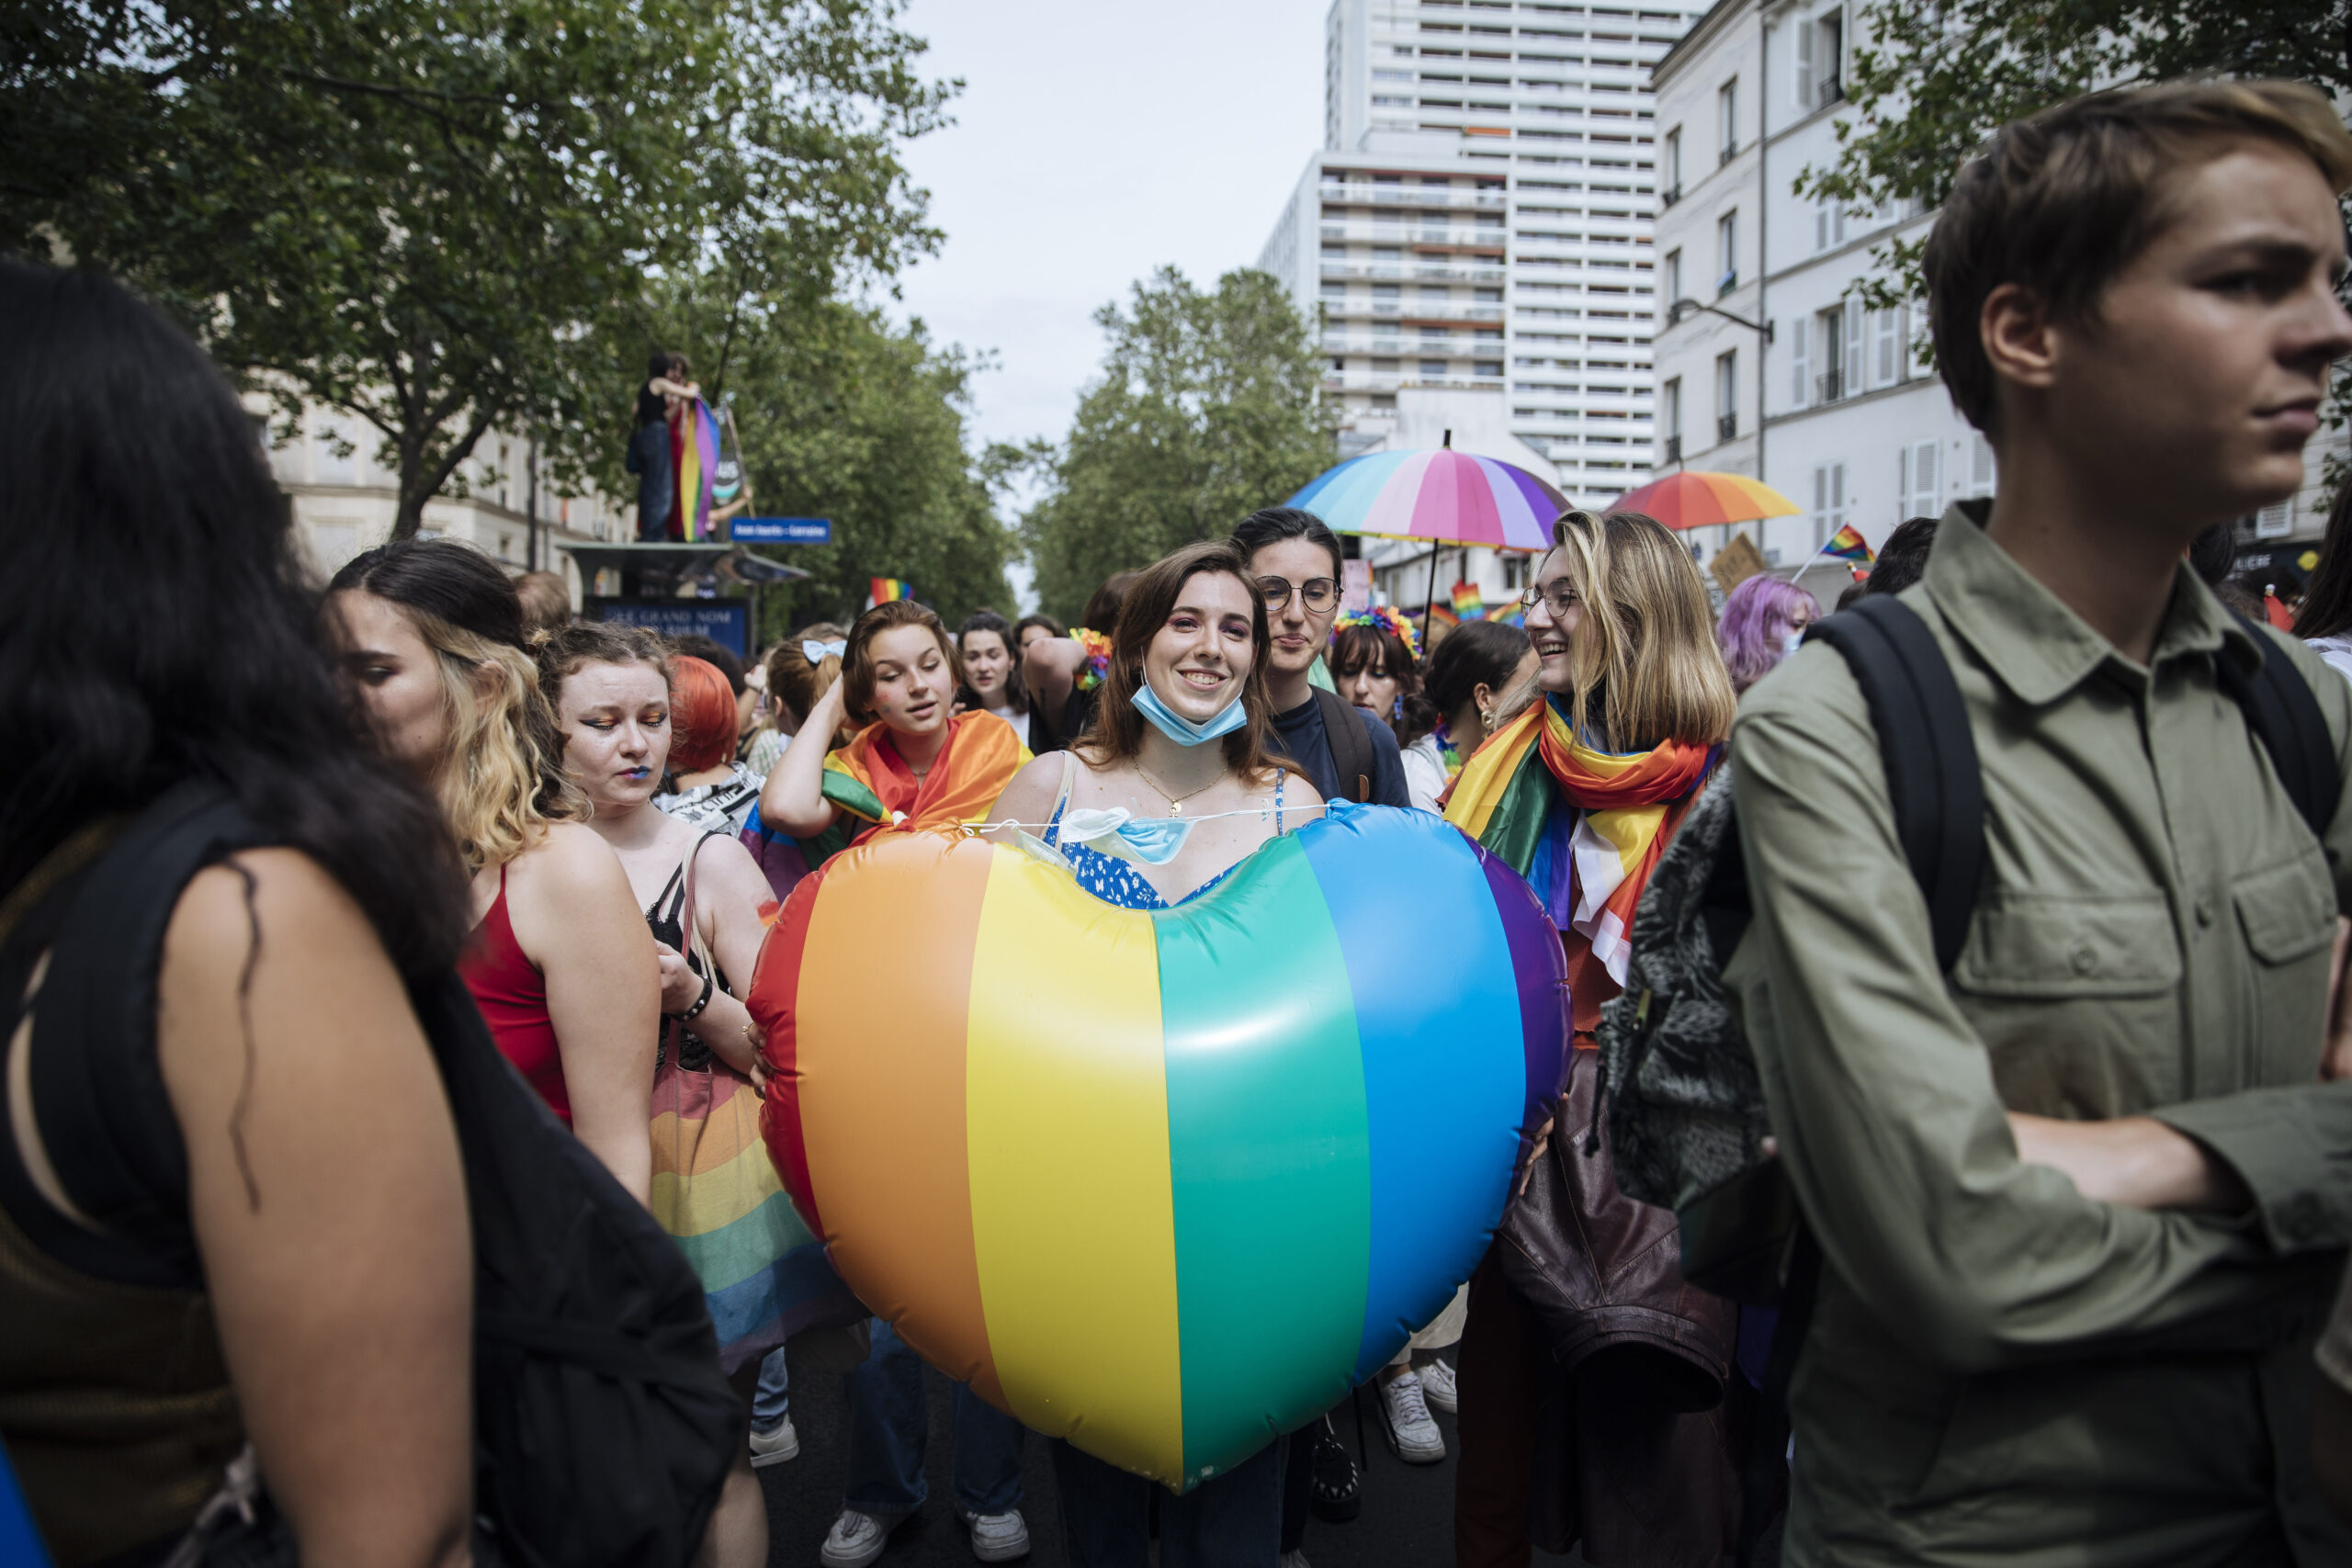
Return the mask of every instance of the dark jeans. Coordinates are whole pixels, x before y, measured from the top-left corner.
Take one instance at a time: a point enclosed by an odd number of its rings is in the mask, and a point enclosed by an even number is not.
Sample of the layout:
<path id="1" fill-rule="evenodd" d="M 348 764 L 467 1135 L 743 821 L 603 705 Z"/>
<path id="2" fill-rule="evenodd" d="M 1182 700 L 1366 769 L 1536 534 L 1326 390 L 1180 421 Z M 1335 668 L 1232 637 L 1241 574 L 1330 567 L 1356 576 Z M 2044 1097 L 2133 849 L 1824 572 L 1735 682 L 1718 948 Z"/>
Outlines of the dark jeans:
<path id="1" fill-rule="evenodd" d="M 639 507 L 638 537 L 639 541 L 659 541 L 667 537 L 668 520 L 675 494 L 675 480 L 670 446 L 670 428 L 665 422 L 655 422 L 639 426 L 633 435 L 629 457 L 629 471 L 639 474 Z"/>
<path id="2" fill-rule="evenodd" d="M 921 1506 L 928 1495 L 925 1470 L 929 1428 L 924 1362 L 878 1317 L 871 1323 L 871 1356 L 849 1374 L 850 1431 L 843 1506 L 880 1516 L 906 1514 Z M 1024 1427 L 975 1395 L 967 1384 L 953 1384 L 955 1446 L 952 1488 L 956 1505 L 974 1514 L 1000 1514 L 1019 1508 L 1023 1496 L 1021 1457 Z"/>
<path id="3" fill-rule="evenodd" d="M 1283 1483 L 1288 1439 L 1278 1439 L 1233 1470 L 1177 1498 L 1154 1482 L 1121 1470 L 1057 1440 L 1050 1444 L 1062 1509 L 1065 1552 L 1069 1568 L 1145 1568 L 1149 1562 L 1149 1518 L 1155 1492 L 1159 1510 L 1159 1568 L 1275 1568 L 1280 1552 Z"/>

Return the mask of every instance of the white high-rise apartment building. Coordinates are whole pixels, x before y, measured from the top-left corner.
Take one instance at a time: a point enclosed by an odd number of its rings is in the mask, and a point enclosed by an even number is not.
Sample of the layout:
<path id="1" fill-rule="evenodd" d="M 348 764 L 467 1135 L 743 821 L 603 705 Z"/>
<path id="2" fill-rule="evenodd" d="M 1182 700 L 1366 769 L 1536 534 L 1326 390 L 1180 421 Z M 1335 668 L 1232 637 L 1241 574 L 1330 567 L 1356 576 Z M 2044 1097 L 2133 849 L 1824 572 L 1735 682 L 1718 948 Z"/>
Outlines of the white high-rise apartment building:
<path id="1" fill-rule="evenodd" d="M 1510 431 L 1556 468 L 1561 488 L 1576 500 L 1602 502 L 1645 479 L 1653 440 L 1650 335 L 1658 307 L 1651 233 L 1660 172 L 1648 71 L 1680 38 L 1695 8 L 1541 0 L 1334 0 L 1327 20 L 1326 146 L 1310 163 L 1260 259 L 1318 325 L 1329 365 L 1326 387 L 1341 409 L 1343 451 L 1377 445 L 1393 428 L 1399 389 L 1436 387 L 1489 391 L 1505 400 Z"/>

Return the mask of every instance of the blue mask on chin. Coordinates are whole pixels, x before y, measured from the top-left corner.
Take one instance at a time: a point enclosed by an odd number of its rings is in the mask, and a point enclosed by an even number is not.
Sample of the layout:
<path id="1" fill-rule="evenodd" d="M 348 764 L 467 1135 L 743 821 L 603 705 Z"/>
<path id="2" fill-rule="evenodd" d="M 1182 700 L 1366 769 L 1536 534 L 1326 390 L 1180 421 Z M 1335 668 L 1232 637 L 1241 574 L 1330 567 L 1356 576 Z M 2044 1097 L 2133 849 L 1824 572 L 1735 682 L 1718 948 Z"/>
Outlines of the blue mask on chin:
<path id="1" fill-rule="evenodd" d="M 1243 727 L 1247 718 L 1239 694 L 1214 716 L 1197 725 L 1170 710 L 1147 683 L 1141 684 L 1131 698 L 1133 706 L 1167 738 L 1180 746 L 1193 747 L 1219 739 Z"/>

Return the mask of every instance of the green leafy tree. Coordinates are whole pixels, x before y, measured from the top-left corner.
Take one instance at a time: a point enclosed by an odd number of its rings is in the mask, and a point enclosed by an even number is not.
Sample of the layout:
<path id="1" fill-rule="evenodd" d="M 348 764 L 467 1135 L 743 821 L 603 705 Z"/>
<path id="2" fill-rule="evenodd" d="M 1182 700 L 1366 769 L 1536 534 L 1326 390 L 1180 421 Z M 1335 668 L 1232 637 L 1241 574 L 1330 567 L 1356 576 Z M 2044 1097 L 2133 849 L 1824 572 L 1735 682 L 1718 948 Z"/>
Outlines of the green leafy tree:
<path id="1" fill-rule="evenodd" d="M 2338 0 L 1955 0 L 1931 6 L 1910 0 L 1875 0 L 1864 8 L 1847 91 L 1853 110 L 1838 123 L 1839 154 L 1833 165 L 1806 171 L 1798 189 L 1863 211 L 1892 203 L 1939 206 L 1963 161 L 2001 125 L 2093 88 L 2206 74 L 2300 79 L 2336 95 L 2352 90 L 2352 8 Z M 1882 270 L 1862 290 L 1882 307 L 1918 292 L 1920 241 L 1890 243 L 1873 254 Z"/>
<path id="2" fill-rule="evenodd" d="M 348 411 L 373 427 L 401 479 L 396 533 L 409 533 L 492 423 L 531 427 L 548 445 L 559 479 L 583 472 L 625 424 L 614 389 L 642 374 L 645 290 L 681 278 L 731 303 L 819 300 L 850 277 L 885 275 L 937 240 L 896 155 L 899 143 L 938 124 L 951 85 L 923 82 L 911 65 L 922 45 L 892 25 L 896 0 L 74 0 L 48 6 L 13 0 L 0 27 L 0 243 L 40 254 L 54 245 L 118 271 L 182 314 L 220 362 L 294 414 L 307 400 Z"/>
<path id="3" fill-rule="evenodd" d="M 1334 460 L 1329 411 L 1317 401 L 1323 367 L 1305 322 L 1275 278 L 1255 269 L 1227 272 L 1211 292 L 1198 289 L 1172 266 L 1135 286 L 1128 310 L 1106 303 L 1094 317 L 1110 340 L 1102 378 L 1084 393 L 1068 440 L 1058 448 L 996 454 L 997 465 L 1032 461 L 1046 481 L 1046 493 L 1023 519 L 1023 530 L 1042 604 L 1051 613 L 1072 619 L 1102 580 L 1119 570 L 1141 567 L 1185 543 L 1225 534 L 1251 510 L 1280 503 Z"/>

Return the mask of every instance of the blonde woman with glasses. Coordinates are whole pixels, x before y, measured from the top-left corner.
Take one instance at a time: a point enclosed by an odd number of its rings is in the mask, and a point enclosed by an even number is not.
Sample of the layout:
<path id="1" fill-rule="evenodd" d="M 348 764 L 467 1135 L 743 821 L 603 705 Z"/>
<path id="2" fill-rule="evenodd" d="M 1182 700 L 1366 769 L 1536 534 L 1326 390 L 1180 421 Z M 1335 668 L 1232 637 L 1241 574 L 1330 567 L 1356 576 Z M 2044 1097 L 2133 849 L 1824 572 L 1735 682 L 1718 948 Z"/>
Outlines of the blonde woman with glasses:
<path id="1" fill-rule="evenodd" d="M 479 551 L 450 542 L 411 539 L 368 551 L 345 566 L 331 585 L 325 617 L 345 684 L 388 752 L 432 783 L 472 874 L 474 933 L 459 966 L 501 1051 L 634 1197 L 646 1201 L 652 1170 L 648 1119 L 661 998 L 658 956 L 618 858 L 586 824 L 588 800 L 563 772 L 560 741 L 524 634 L 520 600 L 503 571 Z"/>

